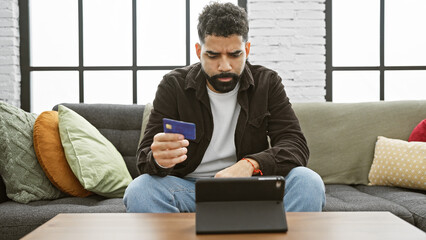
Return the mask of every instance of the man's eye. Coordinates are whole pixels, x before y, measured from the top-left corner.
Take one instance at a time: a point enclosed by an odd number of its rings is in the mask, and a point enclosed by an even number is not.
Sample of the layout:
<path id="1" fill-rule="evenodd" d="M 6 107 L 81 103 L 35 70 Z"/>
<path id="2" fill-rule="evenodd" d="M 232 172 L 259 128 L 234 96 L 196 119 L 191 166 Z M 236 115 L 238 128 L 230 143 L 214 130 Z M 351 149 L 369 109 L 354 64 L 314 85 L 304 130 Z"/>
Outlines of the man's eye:
<path id="1" fill-rule="evenodd" d="M 242 54 L 240 53 L 234 53 L 230 55 L 233 57 L 238 57 Z"/>
<path id="2" fill-rule="evenodd" d="M 213 59 L 217 57 L 216 55 L 206 55 L 210 58 Z"/>

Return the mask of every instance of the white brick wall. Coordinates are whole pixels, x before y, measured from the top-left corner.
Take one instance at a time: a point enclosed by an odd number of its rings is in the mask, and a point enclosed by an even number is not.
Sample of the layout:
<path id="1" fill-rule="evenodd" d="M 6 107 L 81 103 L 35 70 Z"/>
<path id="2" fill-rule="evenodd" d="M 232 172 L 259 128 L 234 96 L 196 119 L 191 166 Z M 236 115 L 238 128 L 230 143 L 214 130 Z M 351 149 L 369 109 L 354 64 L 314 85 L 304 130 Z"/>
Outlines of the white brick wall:
<path id="1" fill-rule="evenodd" d="M 293 102 L 311 102 L 315 101 L 320 102 L 325 101 L 325 7 L 325 0 L 247 0 L 247 6 L 250 25 L 249 40 L 251 43 L 251 52 L 249 58 L 250 62 L 254 64 L 260 64 L 273 69 L 277 71 L 283 79 L 287 94 Z"/>
<path id="2" fill-rule="evenodd" d="M 4 101 L 19 107 L 20 105 L 20 77 L 19 54 L 19 15 L 18 0 L 0 0 L 0 101 Z"/>

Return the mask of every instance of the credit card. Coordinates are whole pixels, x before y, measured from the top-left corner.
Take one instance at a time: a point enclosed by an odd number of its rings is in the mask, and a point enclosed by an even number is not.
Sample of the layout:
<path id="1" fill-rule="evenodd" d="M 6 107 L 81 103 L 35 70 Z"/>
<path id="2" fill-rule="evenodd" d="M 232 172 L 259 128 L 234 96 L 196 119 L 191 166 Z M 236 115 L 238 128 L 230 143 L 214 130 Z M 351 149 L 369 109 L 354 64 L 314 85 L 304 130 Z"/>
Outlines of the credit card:
<path id="1" fill-rule="evenodd" d="M 185 139 L 195 140 L 196 138 L 196 124 L 192 123 L 181 121 L 165 118 L 163 118 L 163 128 L 165 133 L 178 133 L 184 135 Z"/>

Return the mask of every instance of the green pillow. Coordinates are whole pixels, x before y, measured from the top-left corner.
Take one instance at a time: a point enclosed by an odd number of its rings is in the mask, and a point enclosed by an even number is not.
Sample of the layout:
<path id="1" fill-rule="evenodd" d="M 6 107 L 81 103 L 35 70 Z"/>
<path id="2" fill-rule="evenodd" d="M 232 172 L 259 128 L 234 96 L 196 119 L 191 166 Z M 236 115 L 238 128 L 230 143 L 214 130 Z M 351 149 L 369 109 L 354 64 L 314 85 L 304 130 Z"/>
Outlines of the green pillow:
<path id="1" fill-rule="evenodd" d="M 86 120 L 78 114 L 65 106 L 59 105 L 58 109 L 59 121 L 59 131 L 66 158 L 73 172 L 84 188 L 99 195 L 107 197 L 123 197 L 125 189 L 133 179 L 128 171 L 122 156 L 116 149 L 111 142 L 106 139 L 97 129 Z"/>
<path id="2" fill-rule="evenodd" d="M 27 203 L 31 201 L 52 199 L 56 199 L 62 195 L 60 191 L 54 187 L 46 176 L 37 159 L 34 151 L 33 142 L 33 126 L 36 118 L 35 114 L 28 113 L 18 108 L 0 101 L 0 173 L 5 183 L 7 196 L 14 201 L 22 203 Z"/>

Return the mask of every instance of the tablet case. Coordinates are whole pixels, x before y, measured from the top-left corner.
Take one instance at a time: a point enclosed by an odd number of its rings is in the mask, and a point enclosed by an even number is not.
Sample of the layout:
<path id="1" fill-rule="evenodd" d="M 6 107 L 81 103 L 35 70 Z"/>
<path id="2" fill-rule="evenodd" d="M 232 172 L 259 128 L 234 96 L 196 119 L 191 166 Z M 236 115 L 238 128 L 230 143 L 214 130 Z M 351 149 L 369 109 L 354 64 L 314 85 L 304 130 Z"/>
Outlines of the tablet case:
<path id="1" fill-rule="evenodd" d="M 283 202 L 285 179 L 281 176 L 268 176 L 264 177 L 236 178 L 213 178 L 196 180 L 196 234 L 213 233 L 231 233 L 254 232 L 287 232 L 287 226 Z"/>

